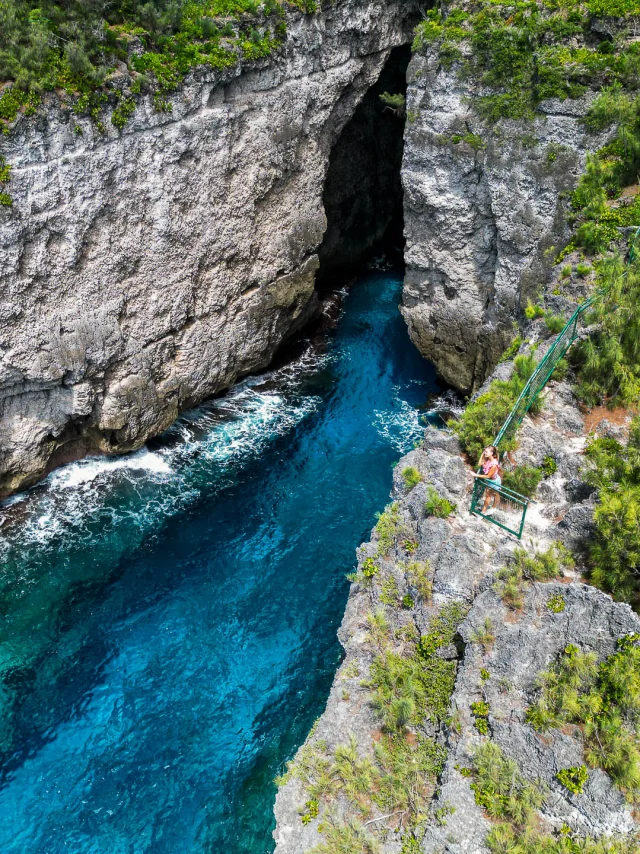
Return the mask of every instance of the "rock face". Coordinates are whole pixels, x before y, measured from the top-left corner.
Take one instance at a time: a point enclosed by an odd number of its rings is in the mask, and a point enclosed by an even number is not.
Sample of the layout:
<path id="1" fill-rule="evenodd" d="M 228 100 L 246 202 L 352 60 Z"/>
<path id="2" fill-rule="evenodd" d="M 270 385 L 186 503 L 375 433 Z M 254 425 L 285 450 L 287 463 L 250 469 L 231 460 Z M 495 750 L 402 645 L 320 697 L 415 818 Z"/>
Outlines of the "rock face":
<path id="1" fill-rule="evenodd" d="M 457 65 L 446 70 L 434 53 L 413 56 L 408 70 L 407 115 L 403 168 L 406 274 L 402 308 L 413 340 L 423 354 L 433 362 L 445 380 L 466 393 L 475 390 L 491 371 L 513 334 L 513 322 L 530 297 L 534 302 L 553 258 L 568 239 L 561 193 L 573 188 L 584 167 L 587 152 L 605 144 L 602 137 L 587 133 L 580 121 L 593 97 L 591 93 L 576 101 L 546 101 L 539 106 L 540 116 L 531 123 L 503 119 L 498 127 L 488 127 L 474 114 L 471 103 L 479 93 L 472 80 L 460 80 Z"/>
<path id="2" fill-rule="evenodd" d="M 329 851 L 328 828 L 356 829 L 362 850 L 393 854 L 416 849 L 428 854 L 488 854 L 486 835 L 494 825 L 476 801 L 467 772 L 478 747 L 491 739 L 526 779 L 542 787 L 545 800 L 536 818 L 542 832 L 552 834 L 566 824 L 578 837 L 638 833 L 637 815 L 608 775 L 598 768 L 590 768 L 582 793 L 573 794 L 556 779 L 559 771 L 585 764 L 584 739 L 576 726 L 537 733 L 526 719 L 526 711 L 537 696 L 537 678 L 570 643 L 595 653 L 600 662 L 615 651 L 618 638 L 640 631 L 640 621 L 631 608 L 583 582 L 577 569 L 565 568 L 562 579 L 523 585 L 522 607 L 511 607 L 501 598 L 496 581 L 499 571 L 513 560 L 514 547 L 524 545 L 530 555 L 559 540 L 575 549 L 588 537 L 593 505 L 582 476 L 585 424 L 568 383 L 551 382 L 545 393 L 545 405 L 539 417 L 525 419 L 519 434 L 517 464 L 540 465 L 545 455 L 553 455 L 558 468 L 543 481 L 528 512 L 525 539 L 521 542 L 468 512 L 472 479 L 454 435 L 428 428 L 422 447 L 401 458 L 394 472 L 393 491 L 402 533 L 385 558 L 380 558 L 377 533 L 358 550 L 359 567 L 374 557 L 380 569 L 368 584 L 359 575 L 351 590 L 339 635 L 346 657 L 337 673 L 324 712 L 314 726 L 276 797 L 276 854 L 303 854 L 323 843 Z M 406 638 L 428 635 L 434 616 L 457 603 L 468 611 L 458 630 L 458 641 L 439 650 L 440 657 L 456 662 L 457 673 L 450 701 L 448 720 L 410 726 L 411 738 L 427 738 L 446 750 L 447 758 L 436 781 L 426 781 L 433 795 L 415 845 L 406 835 L 405 808 L 381 809 L 373 797 L 366 803 L 369 813 L 340 790 L 310 794 L 304 776 L 314 778 L 313 755 L 319 769 L 352 739 L 361 761 L 375 762 L 381 734 L 381 717 L 371 690 L 372 666 L 384 644 L 372 631 L 372 615 L 383 615 L 389 628 L 386 642 L 395 655 L 406 656 Z M 429 600 L 417 598 L 406 608 L 399 598 L 416 592 L 406 583 L 406 564 L 413 560 L 430 562 L 431 592 Z M 455 514 L 444 520 L 427 514 L 424 507 L 429 485 L 458 506 Z M 476 726 L 472 703 L 488 703 L 487 733 L 482 735 Z M 402 473 L 408 466 L 418 471 L 423 481 L 408 487 Z M 407 534 L 416 541 L 409 558 L 401 541 Z M 596 428 L 599 435 L 611 429 L 605 420 Z M 317 814 L 309 815 L 310 798 L 316 798 Z M 550 608 L 551 599 L 562 601 L 562 608 Z M 529 326 L 529 345 L 537 330 Z M 387 593 L 397 591 L 394 602 Z"/>
<path id="3" fill-rule="evenodd" d="M 56 464 L 90 451 L 116 452 L 133 449 L 168 426 L 180 411 L 232 383 L 238 376 L 266 365 L 282 341 L 308 319 L 315 307 L 314 277 L 318 266 L 317 250 L 327 224 L 321 198 L 331 150 L 359 103 L 378 78 L 392 49 L 410 40 L 413 4 L 347 0 L 313 16 L 291 15 L 285 47 L 271 60 L 222 72 L 201 70 L 191 76 L 172 100 L 172 113 L 159 113 L 144 99 L 121 133 L 104 116 L 105 133 L 53 103 L 35 122 L 22 119 L 2 148 L 13 168 L 10 188 L 14 207 L 0 210 L 0 495 L 32 482 Z"/>

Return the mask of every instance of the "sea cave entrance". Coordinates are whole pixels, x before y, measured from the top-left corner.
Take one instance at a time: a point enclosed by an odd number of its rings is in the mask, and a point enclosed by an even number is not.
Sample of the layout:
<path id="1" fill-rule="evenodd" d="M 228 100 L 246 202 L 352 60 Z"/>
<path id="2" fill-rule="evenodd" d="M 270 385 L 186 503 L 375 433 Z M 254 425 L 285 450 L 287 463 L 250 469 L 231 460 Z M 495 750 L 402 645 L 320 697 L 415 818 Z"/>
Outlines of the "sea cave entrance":
<path id="1" fill-rule="evenodd" d="M 410 44 L 393 48 L 376 82 L 369 90 L 342 131 L 332 150 L 324 188 L 323 199 L 327 220 L 327 227 L 319 251 L 320 265 L 318 280 L 320 287 L 330 287 L 336 275 L 356 270 L 373 251 L 395 251 L 400 257 L 403 249 L 403 206 L 401 176 L 405 114 L 403 108 L 397 109 L 381 100 L 383 93 L 406 96 L 406 73 L 411 54 Z"/>

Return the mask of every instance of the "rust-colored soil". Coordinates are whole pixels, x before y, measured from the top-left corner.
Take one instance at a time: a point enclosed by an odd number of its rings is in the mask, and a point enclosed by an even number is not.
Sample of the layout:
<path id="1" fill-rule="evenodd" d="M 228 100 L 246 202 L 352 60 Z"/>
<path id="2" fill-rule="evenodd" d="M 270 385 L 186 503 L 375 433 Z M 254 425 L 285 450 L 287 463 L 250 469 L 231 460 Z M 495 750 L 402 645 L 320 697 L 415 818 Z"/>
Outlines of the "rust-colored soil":
<path id="1" fill-rule="evenodd" d="M 609 409 L 603 406 L 598 406 L 585 413 L 584 417 L 585 421 L 585 432 L 588 433 L 595 431 L 601 422 L 605 420 L 620 426 L 625 426 L 631 418 L 633 414 L 631 410 L 623 407 L 618 407 L 613 409 Z"/>

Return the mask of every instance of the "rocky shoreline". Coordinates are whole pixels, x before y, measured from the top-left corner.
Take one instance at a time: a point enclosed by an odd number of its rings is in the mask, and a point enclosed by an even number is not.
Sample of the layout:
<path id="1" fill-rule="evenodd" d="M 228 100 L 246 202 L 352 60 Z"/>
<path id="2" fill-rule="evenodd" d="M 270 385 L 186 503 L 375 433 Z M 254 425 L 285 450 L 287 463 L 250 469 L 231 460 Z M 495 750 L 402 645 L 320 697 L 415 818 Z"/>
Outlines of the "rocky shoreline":
<path id="1" fill-rule="evenodd" d="M 558 541 L 576 550 L 589 534 L 594 505 L 592 492 L 582 479 L 585 420 L 569 387 L 565 382 L 550 382 L 541 415 L 525 419 L 520 434 L 517 463 L 538 465 L 551 454 L 558 465 L 554 473 L 543 481 L 528 514 L 523 543 L 469 512 L 472 476 L 454 435 L 428 427 L 421 447 L 402 458 L 395 469 L 393 492 L 402 531 L 416 543 L 409 556 L 401 538 L 381 560 L 378 532 L 358 550 L 359 578 L 353 583 L 339 635 L 345 653 L 324 711 L 297 755 L 276 797 L 276 854 L 301 854 L 323 844 L 328 827 L 359 822 L 367 839 L 361 851 L 410 852 L 402 812 L 386 818 L 373 800 L 360 816 L 342 787 L 319 801 L 318 815 L 302 821 L 310 799 L 303 775 L 297 771 L 306 752 L 320 744 L 327 757 L 354 738 L 360 756 L 373 761 L 383 728 L 372 698 L 371 670 L 380 650 L 371 632 L 371 614 L 383 614 L 389 628 L 388 647 L 401 656 L 408 628 L 424 638 L 435 616 L 457 603 L 468 612 L 458 628 L 455 643 L 437 651 L 439 656 L 455 663 L 457 674 L 446 721 L 408 728 L 446 750 L 446 760 L 430 787 L 428 815 L 420 829 L 420 850 L 432 854 L 486 854 L 485 837 L 492 825 L 472 792 L 467 770 L 478 747 L 490 737 L 507 758 L 515 761 L 525 778 L 543 786 L 547 794 L 537 820 L 550 833 L 563 827 L 578 835 L 629 834 L 639 828 L 630 804 L 603 771 L 592 767 L 581 794 L 572 794 L 556 780 L 560 769 L 584 764 L 583 738 L 576 727 L 537 733 L 526 720 L 526 709 L 536 696 L 538 675 L 571 643 L 596 654 L 599 661 L 612 654 L 620 637 L 640 631 L 640 618 L 628 607 L 582 581 L 580 566 L 565 568 L 555 580 L 526 583 L 520 608 L 509 607 L 500 596 L 499 574 L 523 544 L 530 555 L 542 552 Z M 408 561 L 424 561 L 430 566 L 431 595 L 421 601 L 407 578 Z M 424 513 L 429 486 L 458 506 L 454 514 L 445 519 Z M 473 709 L 478 702 L 487 704 L 486 734 L 479 733 Z M 625 430 L 604 420 L 594 426 L 600 434 L 621 436 Z M 368 559 L 375 558 L 380 570 L 367 582 L 362 573 Z M 401 472 L 415 468 L 422 480 L 408 489 Z M 399 597 L 391 606 L 385 593 L 393 576 Z M 549 603 L 561 602 L 561 608 L 554 612 Z M 504 375 L 510 366 L 501 364 L 498 373 Z"/>

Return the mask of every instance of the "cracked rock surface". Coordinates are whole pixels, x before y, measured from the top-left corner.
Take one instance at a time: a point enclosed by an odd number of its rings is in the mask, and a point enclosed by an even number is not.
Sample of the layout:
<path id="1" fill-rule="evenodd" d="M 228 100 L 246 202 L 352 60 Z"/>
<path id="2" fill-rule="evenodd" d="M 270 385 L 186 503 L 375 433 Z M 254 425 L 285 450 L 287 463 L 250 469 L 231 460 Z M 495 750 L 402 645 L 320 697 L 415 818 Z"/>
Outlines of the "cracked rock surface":
<path id="1" fill-rule="evenodd" d="M 492 370 L 513 334 L 512 323 L 529 298 L 535 303 L 537 291 L 559 249 L 569 240 L 562 194 L 573 189 L 584 168 L 587 153 L 604 145 L 605 136 L 587 133 L 580 121 L 594 97 L 592 92 L 574 101 L 547 100 L 539 105 L 539 116 L 531 123 L 503 119 L 498 126 L 484 124 L 471 107 L 481 90 L 473 79 L 459 79 L 459 62 L 447 70 L 431 49 L 425 55 L 415 54 L 409 66 L 403 169 L 406 270 L 402 309 L 414 342 L 447 382 L 466 393 L 476 390 Z"/>
<path id="2" fill-rule="evenodd" d="M 358 549 L 359 566 L 374 555 L 381 568 L 370 586 L 353 583 L 339 635 L 346 657 L 337 673 L 324 711 L 306 742 L 311 745 L 325 742 L 330 752 L 354 735 L 360 755 L 372 758 L 381 727 L 366 682 L 376 651 L 367 630 L 367 616 L 383 608 L 394 637 L 402 636 L 409 625 L 424 635 L 434 614 L 449 603 L 460 602 L 471 606 L 459 629 L 460 640 L 438 653 L 457 662 L 457 674 L 450 706 L 451 725 L 442 724 L 429 735 L 447 748 L 447 758 L 432 798 L 422 849 L 426 854 L 488 854 L 484 839 L 492 824 L 476 802 L 469 777 L 459 771 L 471 765 L 475 749 L 487 739 L 477 731 L 470 704 L 481 700 L 489 704 L 489 736 L 527 779 L 541 784 L 547 794 L 538 821 L 550 833 L 566 825 L 580 835 L 627 834 L 639 828 L 631 807 L 606 773 L 593 767 L 581 794 L 572 794 L 555 779 L 559 770 L 586 764 L 580 728 L 569 726 L 538 733 L 525 720 L 526 709 L 536 698 L 538 674 L 550 666 L 569 643 L 594 652 L 601 661 L 615 651 L 618 638 L 640 630 L 640 620 L 631 608 L 582 581 L 579 565 L 554 581 L 525 584 L 522 609 L 509 609 L 494 587 L 498 571 L 507 564 L 517 546 L 540 552 L 559 539 L 575 548 L 589 533 L 593 511 L 593 497 L 581 478 L 584 444 L 584 419 L 566 382 L 550 382 L 540 416 L 525 418 L 516 455 L 518 464 L 539 465 L 546 456 L 553 455 L 558 468 L 542 481 L 528 515 L 522 542 L 468 512 L 472 478 L 454 435 L 428 427 L 422 446 L 401 458 L 394 472 L 393 493 L 404 529 L 412 531 L 418 545 L 410 560 L 428 560 L 432 568 L 432 599 L 408 609 L 385 604 L 382 586 L 393 574 L 401 597 L 408 590 L 402 564 L 408 560 L 399 543 L 384 561 L 377 554 L 377 535 Z M 279 789 L 276 798 L 276 854 L 302 854 L 325 840 L 319 829 L 323 814 L 303 824 L 301 816 L 309 796 L 295 775 Z M 424 504 L 429 484 L 458 507 L 448 520 L 425 515 Z M 376 837 L 382 854 L 398 854 L 402 846 L 402 827 L 380 820 Z M 330 807 L 342 822 L 353 815 L 346 800 L 338 798 Z M 408 467 L 417 469 L 424 480 L 409 490 L 401 474 Z M 494 639 L 484 645 L 477 640 L 488 619 Z M 559 614 L 546 605 L 551 598 L 561 596 L 565 607 Z M 603 435 L 611 428 L 605 418 L 596 430 Z M 501 365 L 501 375 L 510 370 Z"/>

